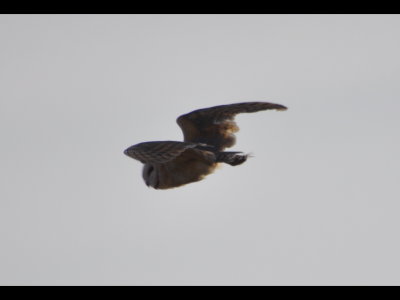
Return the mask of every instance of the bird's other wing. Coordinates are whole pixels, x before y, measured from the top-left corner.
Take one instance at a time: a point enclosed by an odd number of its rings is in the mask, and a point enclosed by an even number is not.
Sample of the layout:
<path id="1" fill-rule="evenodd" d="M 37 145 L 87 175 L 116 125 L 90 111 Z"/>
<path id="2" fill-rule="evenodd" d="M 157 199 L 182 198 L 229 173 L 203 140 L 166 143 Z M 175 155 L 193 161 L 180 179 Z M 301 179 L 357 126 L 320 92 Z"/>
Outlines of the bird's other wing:
<path id="1" fill-rule="evenodd" d="M 283 105 L 265 102 L 245 102 L 235 104 L 215 106 L 213 107 L 196 110 L 177 118 L 177 122 L 183 132 L 185 142 L 202 143 L 214 146 L 217 150 L 221 151 L 225 148 L 233 146 L 235 143 L 235 138 L 234 133 L 238 131 L 239 129 L 234 120 L 235 115 L 241 113 L 248 113 L 271 109 L 278 110 L 286 110 L 287 108 Z"/>
<path id="2" fill-rule="evenodd" d="M 140 161 L 143 163 L 165 163 L 174 159 L 179 156 L 188 149 L 194 148 L 198 145 L 194 143 L 179 142 L 177 141 L 154 141 L 150 142 L 146 142 L 137 144 L 130 147 L 125 150 L 123 153 L 130 157 Z"/>

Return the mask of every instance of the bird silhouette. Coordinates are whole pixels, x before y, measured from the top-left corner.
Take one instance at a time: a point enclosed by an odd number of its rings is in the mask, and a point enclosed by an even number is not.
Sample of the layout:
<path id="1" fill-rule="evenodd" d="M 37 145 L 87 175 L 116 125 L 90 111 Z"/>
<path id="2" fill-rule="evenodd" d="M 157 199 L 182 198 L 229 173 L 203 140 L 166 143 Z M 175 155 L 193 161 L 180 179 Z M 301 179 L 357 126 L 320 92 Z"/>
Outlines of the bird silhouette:
<path id="1" fill-rule="evenodd" d="M 213 172 L 219 163 L 224 163 L 234 166 L 244 163 L 249 155 L 242 152 L 223 151 L 227 148 L 232 147 L 236 140 L 234 133 L 240 130 L 234 120 L 235 115 L 242 113 L 249 113 L 272 109 L 282 111 L 288 109 L 283 105 L 265 102 L 245 102 L 211 107 L 196 110 L 178 117 L 177 122 L 183 132 L 184 142 L 174 141 L 155 141 L 139 143 L 126 149 L 123 154 L 140 161 L 144 164 L 142 175 L 146 185 L 158 189 L 167 189 L 181 186 L 190 183 L 202 180 L 207 175 Z"/>

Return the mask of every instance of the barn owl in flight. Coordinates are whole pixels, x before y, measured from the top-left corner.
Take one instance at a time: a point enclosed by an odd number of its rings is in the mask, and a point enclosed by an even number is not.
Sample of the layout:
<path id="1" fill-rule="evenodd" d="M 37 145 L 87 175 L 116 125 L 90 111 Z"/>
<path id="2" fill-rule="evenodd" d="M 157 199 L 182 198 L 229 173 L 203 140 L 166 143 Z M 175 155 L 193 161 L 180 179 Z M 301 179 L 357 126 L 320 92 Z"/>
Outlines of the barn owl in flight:
<path id="1" fill-rule="evenodd" d="M 247 102 L 227 105 L 222 105 L 196 110 L 178 117 L 177 122 L 183 132 L 184 142 L 174 141 L 155 141 L 139 143 L 126 149 L 123 154 L 140 161 L 144 164 L 142 175 L 146 185 L 158 189 L 167 189 L 181 186 L 190 183 L 202 180 L 207 175 L 213 172 L 219 163 L 224 163 L 234 166 L 244 163 L 249 155 L 239 152 L 223 151 L 227 148 L 232 147 L 235 143 L 235 134 L 239 129 L 234 120 L 235 115 L 241 113 L 249 113 L 272 109 L 282 111 L 287 109 L 284 105 L 265 102 Z"/>

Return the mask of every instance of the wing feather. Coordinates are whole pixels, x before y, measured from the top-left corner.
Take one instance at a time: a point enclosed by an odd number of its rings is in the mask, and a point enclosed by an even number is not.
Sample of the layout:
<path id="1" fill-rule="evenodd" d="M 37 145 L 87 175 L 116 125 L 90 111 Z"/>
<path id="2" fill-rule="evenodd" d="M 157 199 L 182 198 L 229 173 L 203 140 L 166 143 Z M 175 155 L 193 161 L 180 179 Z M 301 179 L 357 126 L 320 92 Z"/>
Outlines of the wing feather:
<path id="1" fill-rule="evenodd" d="M 173 141 L 156 141 L 152 142 L 146 142 L 137 144 L 130 147 L 123 152 L 128 156 L 144 163 L 165 163 L 174 159 L 179 156 L 188 149 L 193 148 L 198 145 L 194 143 L 189 143 Z"/>
<path id="2" fill-rule="evenodd" d="M 235 115 L 241 113 L 249 113 L 272 109 L 281 111 L 288 109 L 284 106 L 279 104 L 264 102 L 246 102 L 240 103 L 217 106 L 196 110 L 178 117 L 177 122 L 183 132 L 185 142 L 202 143 L 214 146 L 218 150 L 220 151 L 235 144 L 235 138 L 234 133 L 238 131 L 239 129 L 234 120 Z"/>

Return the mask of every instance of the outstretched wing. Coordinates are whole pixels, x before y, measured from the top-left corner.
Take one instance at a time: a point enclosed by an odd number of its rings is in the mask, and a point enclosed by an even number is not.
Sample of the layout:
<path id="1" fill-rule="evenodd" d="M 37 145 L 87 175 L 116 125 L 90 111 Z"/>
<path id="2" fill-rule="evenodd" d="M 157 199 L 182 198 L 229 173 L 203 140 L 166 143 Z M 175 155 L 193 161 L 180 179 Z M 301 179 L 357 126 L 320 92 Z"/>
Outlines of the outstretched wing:
<path id="1" fill-rule="evenodd" d="M 227 105 L 223 105 L 196 110 L 187 114 L 178 117 L 177 122 L 183 132 L 185 142 L 202 143 L 214 146 L 218 150 L 220 151 L 235 144 L 235 138 L 234 133 L 238 131 L 239 129 L 234 120 L 235 115 L 241 113 L 248 113 L 271 109 L 280 110 L 287 110 L 285 106 L 277 104 L 265 102 L 246 102 L 244 103 L 240 103 Z"/>
<path id="2" fill-rule="evenodd" d="M 179 156 L 188 149 L 193 148 L 198 145 L 194 143 L 179 142 L 175 141 L 156 141 L 152 142 L 146 142 L 137 144 L 130 147 L 125 150 L 123 153 L 130 157 L 140 161 L 143 163 L 165 163 L 174 159 Z"/>

